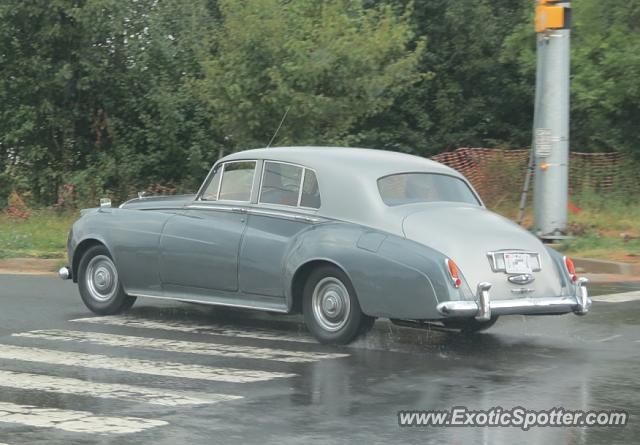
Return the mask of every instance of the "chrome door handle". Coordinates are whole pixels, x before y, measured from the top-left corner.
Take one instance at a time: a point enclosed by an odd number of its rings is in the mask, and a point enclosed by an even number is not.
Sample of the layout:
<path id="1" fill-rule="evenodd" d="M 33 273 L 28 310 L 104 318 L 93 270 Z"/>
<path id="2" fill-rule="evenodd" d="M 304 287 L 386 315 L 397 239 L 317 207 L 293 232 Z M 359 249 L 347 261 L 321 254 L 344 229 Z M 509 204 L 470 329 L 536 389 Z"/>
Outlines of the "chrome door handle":
<path id="1" fill-rule="evenodd" d="M 232 207 L 231 210 L 232 212 L 237 213 L 245 214 L 247 213 L 247 209 L 239 207 Z"/>

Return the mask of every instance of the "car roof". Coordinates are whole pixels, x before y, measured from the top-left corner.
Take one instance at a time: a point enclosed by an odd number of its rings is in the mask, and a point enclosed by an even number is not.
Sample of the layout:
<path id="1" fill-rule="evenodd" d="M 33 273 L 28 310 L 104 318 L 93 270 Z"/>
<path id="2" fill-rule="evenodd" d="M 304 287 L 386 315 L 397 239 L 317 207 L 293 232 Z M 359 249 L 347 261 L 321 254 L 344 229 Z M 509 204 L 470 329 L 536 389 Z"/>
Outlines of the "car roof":
<path id="1" fill-rule="evenodd" d="M 417 210 L 412 206 L 387 206 L 380 197 L 377 180 L 382 177 L 398 173 L 417 172 L 445 174 L 460 178 L 468 184 L 467 180 L 458 172 L 444 165 L 424 158 L 403 153 L 372 149 L 334 147 L 302 146 L 298 147 L 277 147 L 247 150 L 231 154 L 217 161 L 222 162 L 245 160 L 269 160 L 297 164 L 315 170 L 320 191 L 321 205 L 317 211 L 317 215 L 379 229 L 402 235 L 402 219 L 407 213 Z"/>
<path id="2" fill-rule="evenodd" d="M 222 161 L 253 159 L 271 160 L 299 164 L 313 169 L 323 175 L 365 175 L 376 180 L 381 177 L 396 173 L 409 172 L 429 172 L 453 175 L 457 177 L 461 176 L 457 171 L 437 162 L 421 157 L 403 153 L 381 150 L 362 148 L 330 147 L 315 146 L 296 146 L 292 147 L 280 147 L 253 149 L 234 153 L 225 157 Z"/>

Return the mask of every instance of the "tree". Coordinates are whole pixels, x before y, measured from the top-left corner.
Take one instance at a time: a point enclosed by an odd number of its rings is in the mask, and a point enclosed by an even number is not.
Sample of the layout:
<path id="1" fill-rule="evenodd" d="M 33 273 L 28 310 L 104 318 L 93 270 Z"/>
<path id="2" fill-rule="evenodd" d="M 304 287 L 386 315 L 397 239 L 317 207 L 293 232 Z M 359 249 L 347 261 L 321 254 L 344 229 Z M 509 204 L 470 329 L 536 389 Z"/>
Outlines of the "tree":
<path id="1" fill-rule="evenodd" d="M 76 49 L 82 37 L 78 25 L 67 12 L 71 7 L 71 2 L 59 1 L 37 2 L 4 1 L 0 5 L 0 144 L 3 152 L 4 175 L 29 184 L 31 190 L 38 201 L 51 201 L 67 167 L 67 160 L 73 156 L 77 114 L 73 105 L 78 93 L 74 68 L 79 62 Z"/>
<path id="2" fill-rule="evenodd" d="M 213 117 L 214 131 L 224 134 L 229 150 L 263 146 L 268 143 L 285 112 L 289 111 L 275 144 L 353 144 L 359 142 L 351 131 L 357 123 L 390 107 L 398 96 L 422 78 L 417 66 L 425 44 L 419 39 L 412 50 L 406 47 L 414 37 L 409 26 L 410 9 L 399 15 L 385 5 L 366 10 L 359 1 L 335 0 L 320 2 L 309 0 L 290 2 L 279 0 L 248 1 L 220 0 L 219 5 L 223 22 L 214 36 L 215 49 L 202 63 L 204 78 L 193 80 L 193 88 L 209 104 Z"/>
<path id="3" fill-rule="evenodd" d="M 640 76 L 640 0 L 610 3 L 604 7 L 601 2 L 593 0 L 575 0 L 572 4 L 571 66 L 571 124 L 570 145 L 572 149 L 583 151 L 624 151 L 640 156 L 640 134 L 637 130 L 637 124 L 640 120 L 640 86 L 637 80 Z M 517 65 L 521 75 L 526 78 L 535 79 L 535 33 L 532 25 L 533 7 L 526 11 L 522 24 L 513 30 L 507 41 L 503 58 Z"/>
<path id="4" fill-rule="evenodd" d="M 215 22 L 210 5 L 205 1 L 182 0 L 123 2 L 115 0 L 58 0 L 34 2 L 7 0 L 0 5 L 0 151 L 3 180 L 31 193 L 34 201 L 40 204 L 55 203 L 60 184 L 67 182 L 78 184 L 79 189 L 92 195 L 110 192 L 120 198 L 154 181 L 173 184 L 189 183 L 191 172 L 203 173 L 203 152 L 213 152 L 215 144 L 208 130 L 209 116 L 187 87 L 186 79 L 197 75 L 199 69 L 196 54 L 199 45 Z"/>
<path id="5" fill-rule="evenodd" d="M 435 0 L 427 2 L 416 2 L 412 22 L 417 38 L 426 38 L 428 43 L 426 51 L 420 62 L 421 71 L 430 73 L 428 77 L 397 100 L 393 108 L 373 119 L 368 125 L 369 142 L 380 141 L 382 147 L 424 155 L 428 155 L 463 146 L 494 146 L 499 145 L 520 147 L 529 144 L 533 106 L 531 100 L 533 89 L 531 80 L 518 70 L 518 65 L 509 60 L 500 59 L 505 38 L 525 19 L 523 11 L 528 10 L 529 0 L 483 0 L 456 2 L 444 0 Z M 407 0 L 395 0 L 399 8 L 404 8 Z"/>

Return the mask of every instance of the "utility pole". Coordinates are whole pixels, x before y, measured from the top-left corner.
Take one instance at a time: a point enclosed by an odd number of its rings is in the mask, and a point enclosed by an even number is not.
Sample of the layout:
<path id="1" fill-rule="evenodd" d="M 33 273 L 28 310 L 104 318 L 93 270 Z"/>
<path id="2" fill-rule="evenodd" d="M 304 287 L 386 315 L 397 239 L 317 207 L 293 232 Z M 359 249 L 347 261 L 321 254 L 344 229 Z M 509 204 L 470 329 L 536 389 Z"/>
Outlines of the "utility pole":
<path id="1" fill-rule="evenodd" d="M 537 54 L 536 100 L 534 115 L 533 155 L 535 160 L 534 193 L 534 233 L 544 240 L 562 239 L 567 226 L 569 139 L 569 110 L 570 36 L 570 5 L 569 1 L 547 0 L 539 0 L 536 10 Z"/>

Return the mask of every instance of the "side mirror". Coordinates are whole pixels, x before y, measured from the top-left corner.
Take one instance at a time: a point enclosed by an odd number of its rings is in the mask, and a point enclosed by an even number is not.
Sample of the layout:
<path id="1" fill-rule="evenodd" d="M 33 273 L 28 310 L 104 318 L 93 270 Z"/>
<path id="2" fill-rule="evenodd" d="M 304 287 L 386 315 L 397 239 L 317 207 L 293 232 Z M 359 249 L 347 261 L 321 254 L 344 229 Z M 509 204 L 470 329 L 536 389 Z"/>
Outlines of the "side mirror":
<path id="1" fill-rule="evenodd" d="M 111 206 L 111 200 L 108 198 L 101 198 L 100 201 L 100 207 L 103 208 L 110 208 Z"/>

